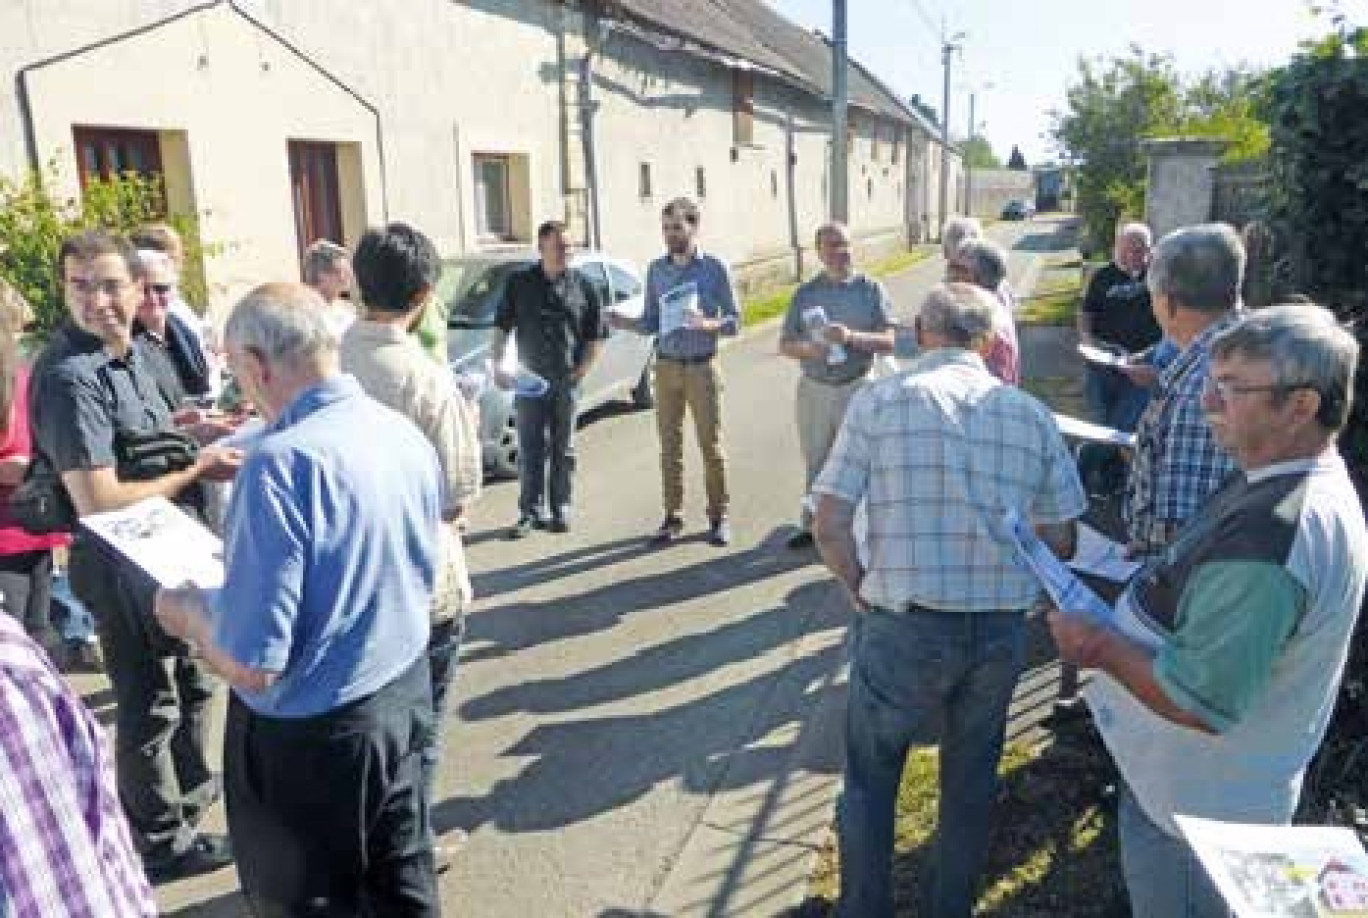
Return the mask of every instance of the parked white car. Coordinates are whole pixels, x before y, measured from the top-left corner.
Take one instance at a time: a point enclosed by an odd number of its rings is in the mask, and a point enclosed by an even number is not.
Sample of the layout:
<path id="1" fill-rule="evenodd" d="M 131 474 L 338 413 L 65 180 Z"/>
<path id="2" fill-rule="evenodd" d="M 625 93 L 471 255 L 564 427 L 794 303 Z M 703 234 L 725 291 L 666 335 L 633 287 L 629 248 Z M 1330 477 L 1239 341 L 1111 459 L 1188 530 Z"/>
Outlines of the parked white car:
<path id="1" fill-rule="evenodd" d="M 456 374 L 485 372 L 494 330 L 495 314 L 511 274 L 536 262 L 536 253 L 529 251 L 513 251 L 467 256 L 445 260 L 437 294 L 447 313 L 448 358 Z M 653 407 L 652 371 L 654 358 L 654 337 L 611 330 L 602 353 L 582 385 L 580 411 L 586 411 L 625 396 L 638 408 Z M 516 477 L 519 451 L 513 393 L 488 385 L 480 395 L 481 435 L 485 471 L 497 477 Z M 606 308 L 630 317 L 639 318 L 644 308 L 643 283 L 637 271 L 627 262 L 595 252 L 580 252 L 571 257 L 571 265 L 582 272 L 599 291 Z M 510 341 L 508 351 L 516 359 L 515 342 Z"/>

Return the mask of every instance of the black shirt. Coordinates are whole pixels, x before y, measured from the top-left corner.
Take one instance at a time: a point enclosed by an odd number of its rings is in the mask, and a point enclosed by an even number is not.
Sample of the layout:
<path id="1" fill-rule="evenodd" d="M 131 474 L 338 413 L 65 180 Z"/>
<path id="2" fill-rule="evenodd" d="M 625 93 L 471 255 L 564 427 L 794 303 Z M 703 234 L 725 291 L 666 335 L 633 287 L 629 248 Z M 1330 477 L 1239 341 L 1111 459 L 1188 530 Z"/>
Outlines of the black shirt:
<path id="1" fill-rule="evenodd" d="M 515 338 L 520 361 L 526 368 L 553 383 L 564 382 L 582 360 L 588 343 L 605 339 L 608 333 L 603 304 L 597 291 L 582 273 L 572 268 L 554 280 L 545 275 L 540 262 L 511 274 L 496 315 L 495 325 Z"/>
<path id="2" fill-rule="evenodd" d="M 1091 316 L 1093 336 L 1105 342 L 1120 347 L 1131 353 L 1142 351 L 1156 343 L 1162 338 L 1162 332 L 1153 315 L 1150 296 L 1143 273 L 1139 278 L 1133 278 L 1112 261 L 1097 272 L 1089 283 L 1082 306 L 1083 311 Z"/>
<path id="3" fill-rule="evenodd" d="M 173 411 L 180 407 L 185 401 L 188 395 L 176 362 L 168 343 L 158 338 L 148 330 L 135 327 L 134 346 L 147 365 L 147 369 L 157 382 L 159 391 L 172 406 Z"/>

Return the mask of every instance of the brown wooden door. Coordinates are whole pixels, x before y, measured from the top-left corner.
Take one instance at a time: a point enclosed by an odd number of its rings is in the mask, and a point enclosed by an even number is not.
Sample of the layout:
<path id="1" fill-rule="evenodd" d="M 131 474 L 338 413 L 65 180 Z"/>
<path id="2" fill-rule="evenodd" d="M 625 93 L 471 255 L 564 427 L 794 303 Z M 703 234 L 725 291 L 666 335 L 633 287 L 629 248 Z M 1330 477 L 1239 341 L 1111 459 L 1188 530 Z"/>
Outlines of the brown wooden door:
<path id="1" fill-rule="evenodd" d="M 86 187 L 91 179 L 109 179 L 130 171 L 146 176 L 160 178 L 163 173 L 159 138 L 155 131 L 85 127 L 73 127 L 79 177 L 82 188 Z"/>
<path id="2" fill-rule="evenodd" d="M 327 239 L 340 245 L 344 243 L 338 175 L 336 144 L 320 142 L 290 141 L 288 146 L 292 193 L 300 257 L 311 243 L 321 239 Z"/>

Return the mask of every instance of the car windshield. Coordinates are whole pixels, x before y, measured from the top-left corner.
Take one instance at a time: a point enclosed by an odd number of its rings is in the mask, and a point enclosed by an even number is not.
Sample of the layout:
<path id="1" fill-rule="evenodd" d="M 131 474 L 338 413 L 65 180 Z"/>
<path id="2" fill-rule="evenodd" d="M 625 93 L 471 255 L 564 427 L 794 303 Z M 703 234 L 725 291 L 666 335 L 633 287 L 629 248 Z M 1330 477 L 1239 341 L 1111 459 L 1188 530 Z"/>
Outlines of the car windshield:
<path id="1" fill-rule="evenodd" d="M 437 296 L 445 307 L 449 326 L 470 328 L 487 327 L 494 323 L 496 310 L 510 275 L 528 263 L 523 261 L 456 260 L 445 263 L 437 288 Z"/>

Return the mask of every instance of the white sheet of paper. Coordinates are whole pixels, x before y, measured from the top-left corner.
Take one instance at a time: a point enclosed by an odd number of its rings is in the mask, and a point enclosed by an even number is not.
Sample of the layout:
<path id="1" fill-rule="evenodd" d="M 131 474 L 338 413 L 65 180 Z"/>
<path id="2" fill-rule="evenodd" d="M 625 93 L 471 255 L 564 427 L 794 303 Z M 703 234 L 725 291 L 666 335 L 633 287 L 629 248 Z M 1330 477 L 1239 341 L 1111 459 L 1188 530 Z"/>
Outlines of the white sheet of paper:
<path id="1" fill-rule="evenodd" d="M 1136 435 L 1123 432 L 1059 413 L 1055 413 L 1054 418 L 1061 433 L 1065 436 L 1092 442 L 1102 443 L 1132 448 L 1136 445 Z"/>
<path id="2" fill-rule="evenodd" d="M 1109 605 L 1077 578 L 1072 570 L 1053 553 L 1036 534 L 1028 520 L 1019 511 L 1009 510 L 1003 518 L 1007 532 L 1012 541 L 1018 558 L 1040 581 L 1056 608 L 1067 614 L 1079 616 L 1096 624 L 1111 625 L 1115 619 L 1115 612 Z"/>
<path id="3" fill-rule="evenodd" d="M 1301 918 L 1324 915 L 1360 915 L 1368 910 L 1368 857 L 1352 829 L 1315 826 L 1280 826 L 1233 824 L 1178 815 L 1176 821 L 1227 903 L 1239 918 Z"/>
<path id="4" fill-rule="evenodd" d="M 163 497 L 155 497 L 141 501 L 126 508 L 82 517 L 80 523 L 107 544 L 148 574 L 161 587 L 176 587 L 191 583 L 203 589 L 217 589 L 223 585 L 225 578 L 222 541 L 205 526 Z"/>
<path id="5" fill-rule="evenodd" d="M 1127 366 L 1130 362 L 1126 357 L 1091 345 L 1080 343 L 1077 350 L 1088 362 L 1104 366 L 1119 367 Z"/>
<path id="6" fill-rule="evenodd" d="M 1124 545 L 1108 538 L 1087 524 L 1078 524 L 1078 538 L 1075 555 L 1069 562 L 1069 566 L 1077 571 L 1099 577 L 1113 582 L 1124 583 L 1141 567 L 1141 562 L 1127 559 Z"/>
<path id="7" fill-rule="evenodd" d="M 688 325 L 689 316 L 700 309 L 700 300 L 697 283 L 687 282 L 670 289 L 659 297 L 659 336 L 663 337 Z"/>

